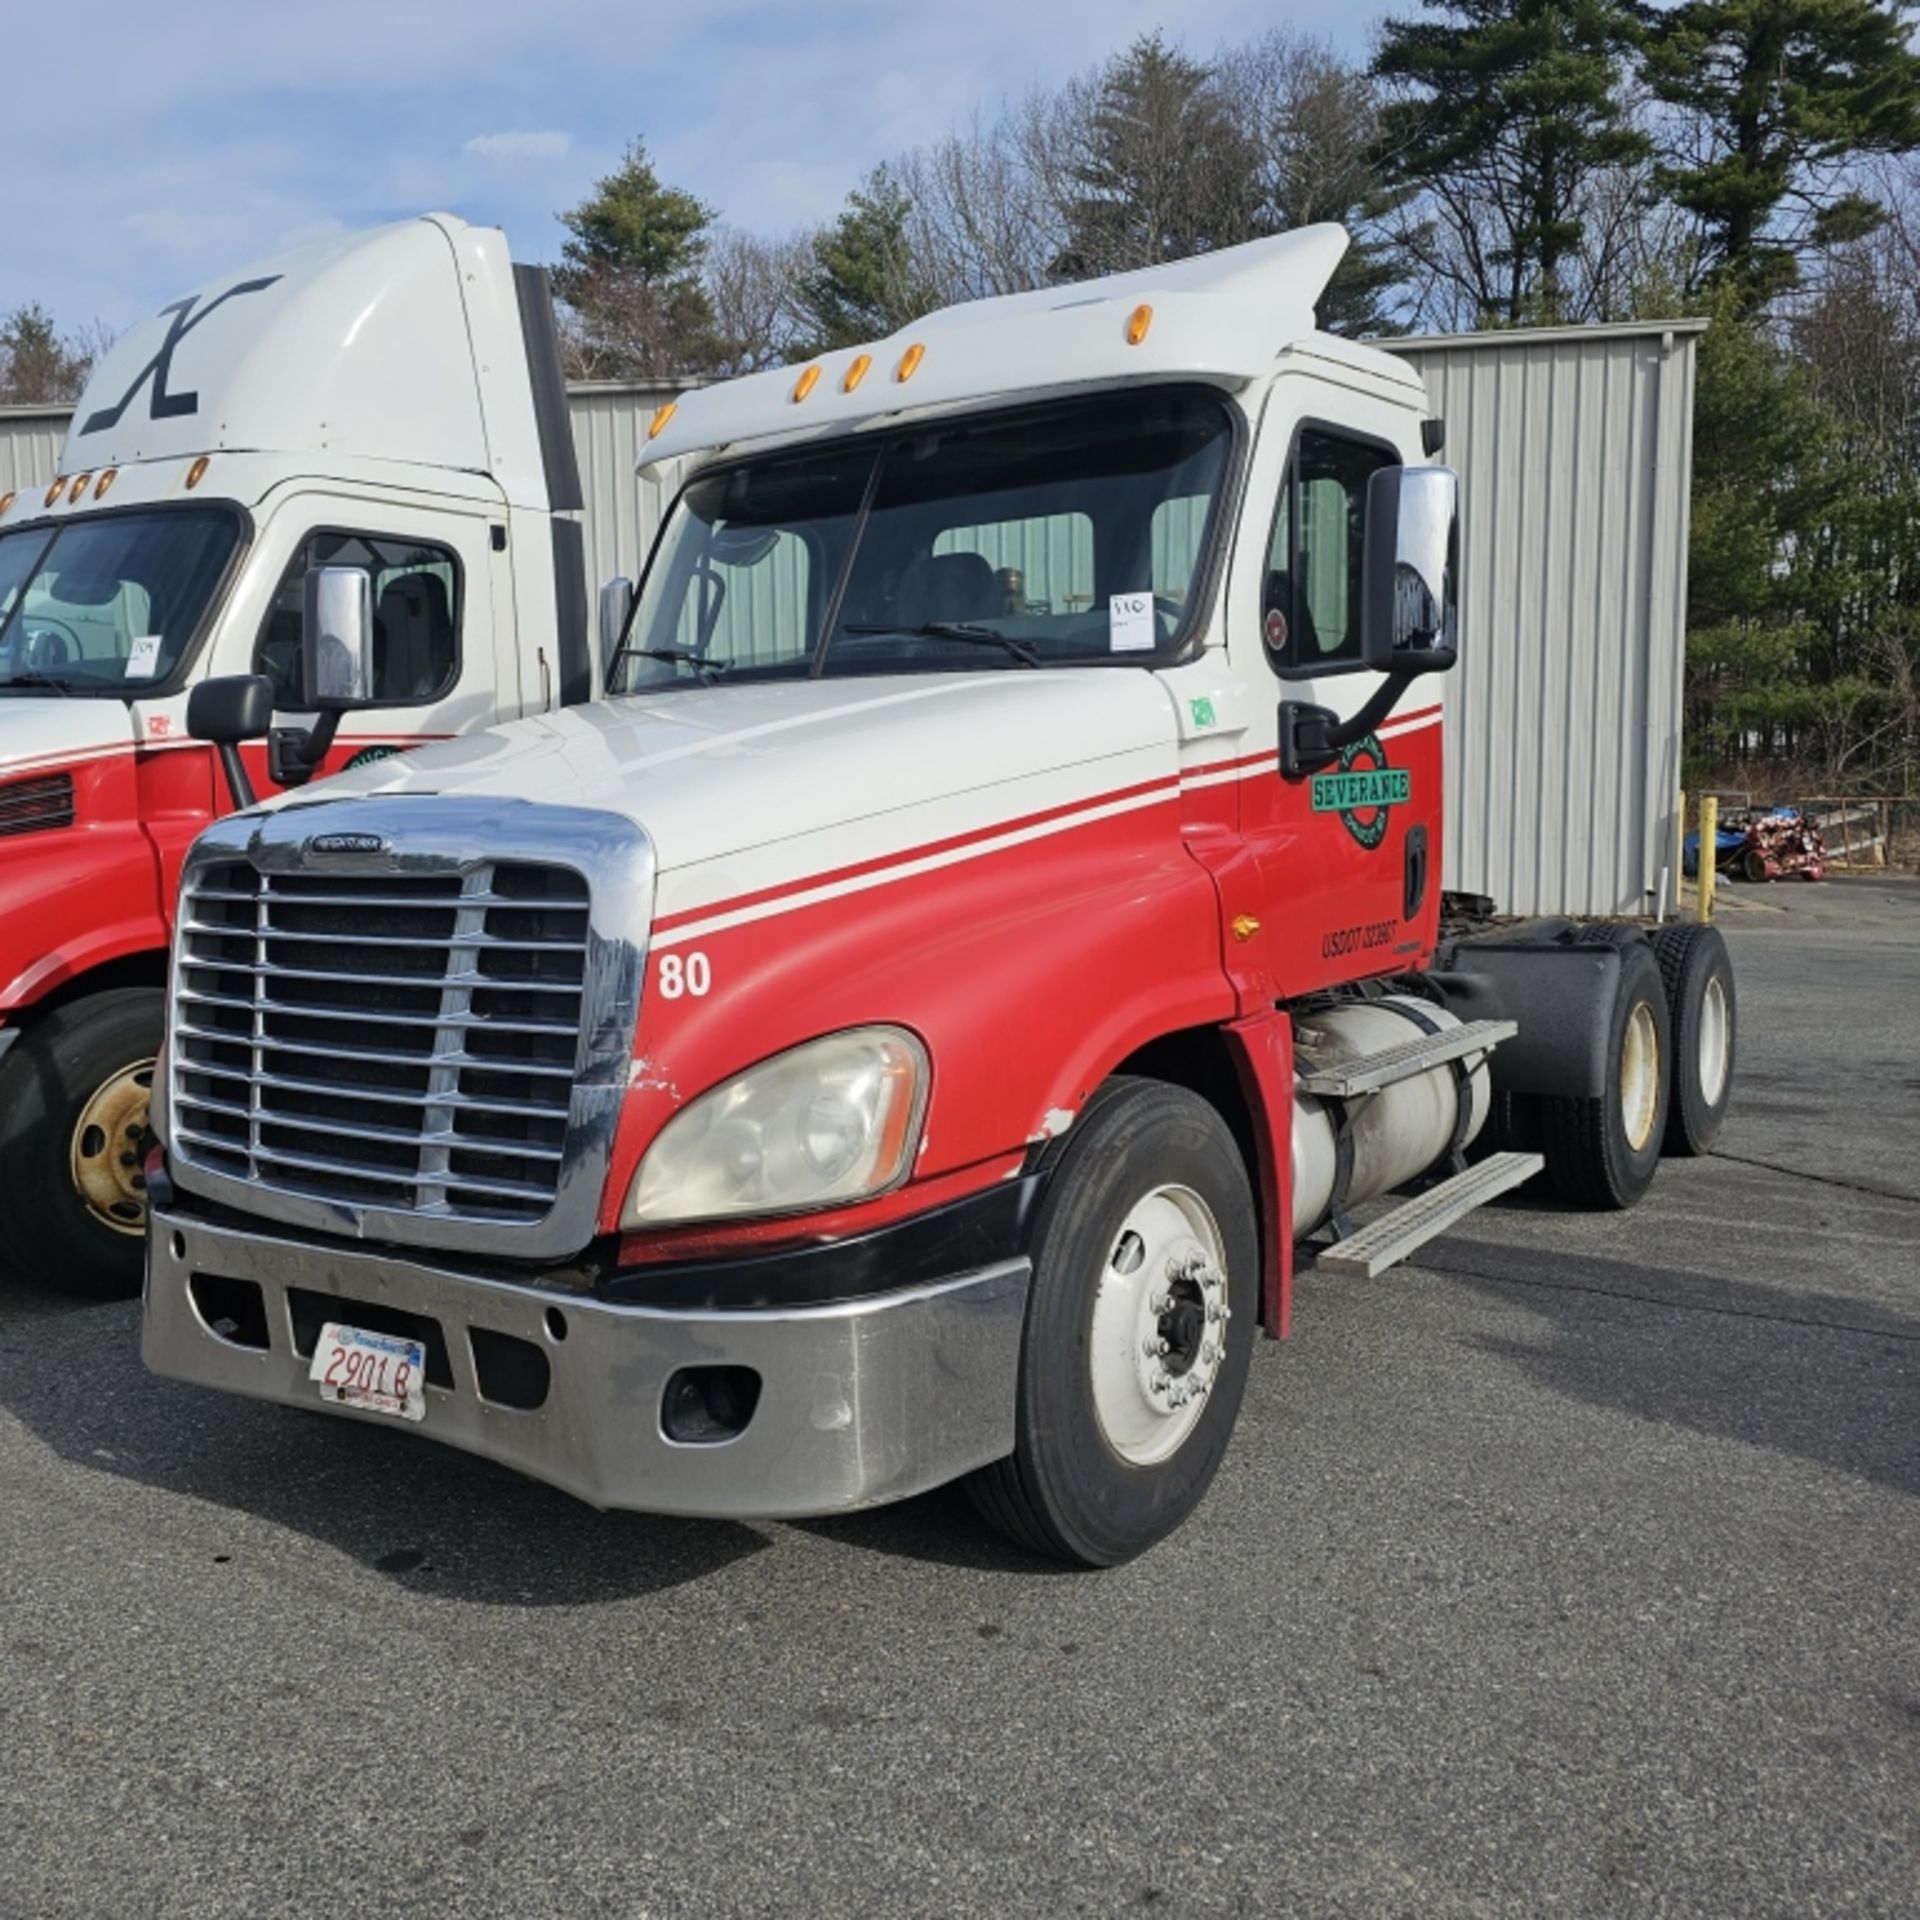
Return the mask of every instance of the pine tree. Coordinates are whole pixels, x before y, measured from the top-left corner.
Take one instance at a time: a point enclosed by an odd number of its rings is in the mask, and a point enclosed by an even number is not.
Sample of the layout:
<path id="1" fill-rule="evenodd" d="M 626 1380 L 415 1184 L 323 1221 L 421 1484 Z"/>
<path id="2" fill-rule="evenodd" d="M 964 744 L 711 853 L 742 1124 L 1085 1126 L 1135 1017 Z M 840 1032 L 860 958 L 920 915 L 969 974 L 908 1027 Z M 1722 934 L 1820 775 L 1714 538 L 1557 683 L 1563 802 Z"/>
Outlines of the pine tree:
<path id="1" fill-rule="evenodd" d="M 1560 320 L 1567 310 L 1567 267 L 1582 238 L 1582 193 L 1596 173 L 1644 158 L 1649 143 L 1627 114 L 1623 61 L 1636 36 L 1635 22 L 1620 0 L 1422 0 L 1428 18 L 1386 20 L 1373 71 L 1400 90 L 1383 115 L 1382 157 L 1390 178 L 1429 197 L 1432 215 L 1450 229 L 1450 257 L 1483 321 Z"/>
<path id="2" fill-rule="evenodd" d="M 814 237 L 812 266 L 799 278 L 795 294 L 816 353 L 878 339 L 909 323 L 937 303 L 915 273 L 907 232 L 913 202 L 884 163 L 851 193 L 838 219 Z"/>
<path id="3" fill-rule="evenodd" d="M 1682 145 L 1665 155 L 1658 177 L 1665 192 L 1700 219 L 1708 236 L 1708 263 L 1726 276 L 1749 311 L 1797 281 L 1800 245 L 1856 237 L 1876 223 L 1881 210 L 1848 178 L 1847 163 L 1863 154 L 1901 152 L 1920 146 L 1920 60 L 1908 48 L 1907 7 L 1868 0 L 1691 0 L 1668 13 L 1652 15 L 1645 64 L 1656 97 L 1679 111 Z"/>
<path id="4" fill-rule="evenodd" d="M 575 376 L 593 378 L 661 378 L 701 370 L 715 354 L 713 314 L 699 275 L 714 211 L 689 193 L 662 185 L 639 139 L 627 147 L 620 168 L 598 182 L 592 195 L 559 218 L 569 234 L 553 276 L 556 294 L 572 312 L 567 338 Z"/>
<path id="5" fill-rule="evenodd" d="M 1170 48 L 1157 32 L 1136 41 L 1104 69 L 1095 85 L 1072 169 L 1066 244 L 1052 265 L 1055 278 L 1077 279 L 1156 264 L 1248 240 L 1259 232 L 1258 155 L 1211 84 L 1211 71 Z"/>

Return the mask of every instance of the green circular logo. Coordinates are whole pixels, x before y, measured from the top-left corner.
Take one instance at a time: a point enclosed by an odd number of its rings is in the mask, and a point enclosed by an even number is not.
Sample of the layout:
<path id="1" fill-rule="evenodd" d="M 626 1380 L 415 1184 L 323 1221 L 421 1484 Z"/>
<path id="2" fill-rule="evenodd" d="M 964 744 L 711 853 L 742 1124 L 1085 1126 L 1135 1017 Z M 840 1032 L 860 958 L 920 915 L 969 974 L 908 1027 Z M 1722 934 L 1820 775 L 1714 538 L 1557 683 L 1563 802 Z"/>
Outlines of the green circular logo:
<path id="1" fill-rule="evenodd" d="M 1376 848 L 1386 837 L 1390 807 L 1408 802 L 1411 797 L 1411 773 L 1391 767 L 1377 737 L 1371 734 L 1341 750 L 1336 769 L 1314 776 L 1311 782 L 1311 805 L 1314 812 L 1337 812 L 1348 833 L 1365 849 Z"/>

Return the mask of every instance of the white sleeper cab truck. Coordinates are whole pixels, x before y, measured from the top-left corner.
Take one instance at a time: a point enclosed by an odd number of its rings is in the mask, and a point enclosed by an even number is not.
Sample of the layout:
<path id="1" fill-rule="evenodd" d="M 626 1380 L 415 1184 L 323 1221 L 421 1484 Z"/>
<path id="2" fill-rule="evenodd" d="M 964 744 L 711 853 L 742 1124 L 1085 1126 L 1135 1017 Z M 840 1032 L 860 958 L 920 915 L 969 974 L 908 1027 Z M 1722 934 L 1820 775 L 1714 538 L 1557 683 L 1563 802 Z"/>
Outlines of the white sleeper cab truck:
<path id="1" fill-rule="evenodd" d="M 405 1422 L 608 1506 L 733 1516 L 808 1515 L 893 1500 L 965 1475 L 990 1519 L 1040 1551 L 1098 1565 L 1137 1554 L 1194 1509 L 1228 1444 L 1259 1332 L 1284 1334 L 1301 1244 L 1325 1273 L 1370 1275 L 1485 1199 L 1539 1173 L 1579 1202 L 1630 1205 L 1667 1151 L 1703 1148 L 1729 1095 L 1733 982 L 1712 934 L 1530 924 L 1480 942 L 1441 939 L 1442 704 L 1457 652 L 1455 483 L 1405 364 L 1315 330 L 1314 306 L 1347 241 L 1322 226 L 1182 264 L 939 312 L 886 341 L 698 392 L 656 415 L 647 454 L 675 486 L 638 593 L 609 583 L 609 697 L 364 768 L 211 826 L 185 863 L 158 1129 L 143 1352 L 163 1374 L 362 1420 Z M 345 568 L 316 584 L 341 703 L 364 681 L 368 593 Z M 246 700 L 210 686 L 215 731 L 244 732 Z"/>
<path id="2" fill-rule="evenodd" d="M 76 410 L 60 473 L 42 488 L 0 495 L 0 1257 L 55 1283 L 130 1292 L 138 1288 L 145 1221 L 144 1162 L 150 1084 L 161 1037 L 171 910 L 186 849 L 202 826 L 240 801 L 421 742 L 591 697 L 596 687 L 578 523 L 563 516 L 580 500 L 545 275 L 510 263 L 503 235 L 437 215 L 319 243 L 211 283 L 132 329 L 103 361 Z M 352 710 L 320 709 L 309 680 L 308 576 L 344 567 L 367 584 L 370 646 Z M 228 770 L 187 728 L 189 695 L 209 679 L 257 674 L 260 728 Z"/>

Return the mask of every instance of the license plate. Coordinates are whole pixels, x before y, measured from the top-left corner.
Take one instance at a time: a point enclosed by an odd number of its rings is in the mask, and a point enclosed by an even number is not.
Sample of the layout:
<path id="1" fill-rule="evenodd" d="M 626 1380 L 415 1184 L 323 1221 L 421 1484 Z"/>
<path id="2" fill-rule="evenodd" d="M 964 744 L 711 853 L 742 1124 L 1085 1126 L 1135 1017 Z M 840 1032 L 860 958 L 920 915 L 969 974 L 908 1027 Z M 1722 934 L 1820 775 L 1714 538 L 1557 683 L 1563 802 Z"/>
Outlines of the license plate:
<path id="1" fill-rule="evenodd" d="M 336 1323 L 324 1324 L 310 1365 L 309 1378 L 318 1383 L 322 1399 L 418 1422 L 425 1418 L 425 1350 L 422 1342 Z"/>

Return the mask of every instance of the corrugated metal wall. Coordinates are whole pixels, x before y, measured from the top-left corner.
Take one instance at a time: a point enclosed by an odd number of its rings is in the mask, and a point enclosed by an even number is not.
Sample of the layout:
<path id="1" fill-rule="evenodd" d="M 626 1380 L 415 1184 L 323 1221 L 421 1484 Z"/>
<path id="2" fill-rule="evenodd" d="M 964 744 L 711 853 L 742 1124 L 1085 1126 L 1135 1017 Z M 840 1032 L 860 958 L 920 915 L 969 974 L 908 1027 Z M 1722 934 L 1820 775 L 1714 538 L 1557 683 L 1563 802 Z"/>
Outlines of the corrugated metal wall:
<path id="1" fill-rule="evenodd" d="M 1395 344 L 1425 378 L 1433 412 L 1447 421 L 1446 460 L 1462 474 L 1463 657 L 1448 694 L 1449 805 L 1443 871 L 1446 886 L 1488 894 L 1509 912 L 1641 913 L 1672 905 L 1673 806 L 1678 784 L 1694 356 L 1699 323 L 1484 334 Z"/>
<path id="2" fill-rule="evenodd" d="M 1678 783 L 1695 323 L 1481 334 L 1393 343 L 1427 380 L 1432 412 L 1447 420 L 1446 460 L 1461 471 L 1463 486 L 1463 657 L 1449 691 L 1449 798 L 1443 873 L 1446 886 L 1488 894 L 1510 912 L 1639 913 L 1672 903 L 1673 796 Z M 671 389 L 589 384 L 572 390 L 573 423 L 588 506 L 583 514 L 590 588 L 617 572 L 638 578 L 662 505 L 634 476 L 647 421 Z M 0 490 L 52 478 L 66 422 L 59 411 L 0 408 Z M 990 528 L 971 544 L 998 564 L 1023 568 L 1030 598 L 1065 599 L 1081 591 L 1087 569 L 1070 529 L 1003 554 Z M 1201 529 L 1192 513 L 1156 531 L 1156 576 L 1181 571 Z M 756 569 L 755 593 L 776 592 L 772 570 Z M 777 588 L 798 595 L 797 568 Z M 738 613 L 767 612 L 742 594 Z"/>
<path id="3" fill-rule="evenodd" d="M 0 495 L 38 485 L 45 487 L 55 475 L 59 453 L 68 428 L 69 410 L 64 408 L 0 407 Z"/>

